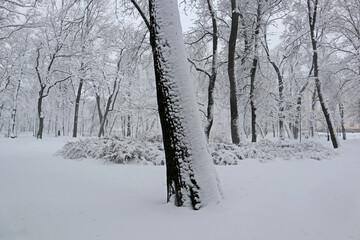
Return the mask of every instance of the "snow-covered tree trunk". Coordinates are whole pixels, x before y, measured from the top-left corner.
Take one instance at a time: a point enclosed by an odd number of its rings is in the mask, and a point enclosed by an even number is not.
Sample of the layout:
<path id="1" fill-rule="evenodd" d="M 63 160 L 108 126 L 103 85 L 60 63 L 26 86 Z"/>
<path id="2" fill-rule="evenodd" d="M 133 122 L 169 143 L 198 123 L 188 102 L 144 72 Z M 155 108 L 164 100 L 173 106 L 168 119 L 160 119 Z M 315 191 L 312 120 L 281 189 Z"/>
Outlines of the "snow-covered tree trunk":
<path id="1" fill-rule="evenodd" d="M 167 182 L 167 201 L 174 201 L 176 206 L 191 206 L 195 209 L 199 209 L 212 201 L 216 201 L 220 200 L 220 194 L 219 185 L 212 159 L 207 146 L 207 143 L 200 119 L 199 112 L 194 91 L 192 84 L 189 66 L 187 64 L 187 59 L 185 47 L 182 36 L 182 31 L 178 9 L 177 0 L 149 0 L 150 25 L 151 43 L 153 51 L 157 93 L 158 107 L 161 123 L 166 160 Z"/>

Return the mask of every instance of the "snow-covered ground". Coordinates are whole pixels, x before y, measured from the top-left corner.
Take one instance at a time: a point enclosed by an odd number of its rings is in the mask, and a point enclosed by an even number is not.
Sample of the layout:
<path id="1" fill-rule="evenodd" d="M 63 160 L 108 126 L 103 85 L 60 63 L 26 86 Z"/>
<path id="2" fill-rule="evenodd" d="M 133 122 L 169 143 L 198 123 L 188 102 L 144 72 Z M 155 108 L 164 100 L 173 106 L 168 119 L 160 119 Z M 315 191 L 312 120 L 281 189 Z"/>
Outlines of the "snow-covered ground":
<path id="1" fill-rule="evenodd" d="M 93 239 L 116 240 L 147 239 L 166 240 L 216 239 L 271 240 L 333 240 L 360 239 L 360 138 L 349 134 L 347 141 L 341 141 L 342 146 L 335 158 L 319 161 L 308 159 L 278 160 L 262 162 L 255 160 L 244 160 L 237 166 L 216 166 L 226 198 L 219 204 L 208 206 L 198 211 L 185 208 L 178 208 L 166 203 L 165 166 L 139 166 L 114 164 L 92 159 L 78 160 L 64 159 L 53 154 L 66 143 L 66 138 L 46 138 L 41 141 L 28 136 L 15 139 L 0 138 L 0 240 L 89 240 Z M 324 142 L 329 148 L 331 143 Z"/>

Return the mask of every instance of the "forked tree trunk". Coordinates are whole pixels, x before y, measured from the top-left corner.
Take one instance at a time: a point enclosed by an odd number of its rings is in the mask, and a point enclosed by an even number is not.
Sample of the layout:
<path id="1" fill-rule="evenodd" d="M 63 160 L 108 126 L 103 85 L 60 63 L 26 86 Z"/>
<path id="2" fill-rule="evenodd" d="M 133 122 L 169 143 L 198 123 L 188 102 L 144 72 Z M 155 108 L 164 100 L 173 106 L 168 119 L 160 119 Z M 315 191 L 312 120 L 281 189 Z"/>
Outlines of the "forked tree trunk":
<path id="1" fill-rule="evenodd" d="M 153 53 L 157 94 L 158 108 L 160 116 L 163 138 L 166 161 L 167 181 L 167 201 L 174 201 L 176 206 L 191 206 L 195 209 L 199 209 L 211 201 L 216 201 L 220 200 L 219 187 L 211 156 L 207 147 L 207 143 L 200 119 L 198 107 L 196 103 L 196 99 L 191 80 L 190 69 L 187 63 L 187 59 L 185 47 L 182 37 L 182 32 L 177 4 L 177 0 L 149 0 L 150 26 L 150 39 Z"/>

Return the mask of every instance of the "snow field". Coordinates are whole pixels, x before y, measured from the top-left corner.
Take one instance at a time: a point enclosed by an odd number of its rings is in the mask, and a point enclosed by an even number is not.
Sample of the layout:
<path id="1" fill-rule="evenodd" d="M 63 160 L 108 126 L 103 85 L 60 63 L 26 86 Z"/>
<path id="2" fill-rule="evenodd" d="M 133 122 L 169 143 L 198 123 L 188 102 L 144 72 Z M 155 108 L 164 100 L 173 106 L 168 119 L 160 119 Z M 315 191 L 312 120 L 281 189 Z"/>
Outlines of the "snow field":
<path id="1" fill-rule="evenodd" d="M 212 204 L 196 212 L 188 208 L 178 208 L 166 203 L 165 167 L 161 166 L 139 166 L 114 164 L 92 159 L 76 160 L 64 159 L 53 154 L 69 139 L 61 138 L 46 138 L 42 141 L 31 138 L 6 139 L 0 137 L 0 240 L 27 240 L 130 239 L 205 239 L 210 240 L 215 239 L 314 240 L 333 240 L 360 239 L 360 139 L 349 135 L 349 140 L 343 140 L 335 158 L 319 161 L 308 159 L 277 160 L 264 162 L 252 159 L 240 161 L 238 166 L 215 166 L 222 184 L 225 197 L 219 205 Z"/>

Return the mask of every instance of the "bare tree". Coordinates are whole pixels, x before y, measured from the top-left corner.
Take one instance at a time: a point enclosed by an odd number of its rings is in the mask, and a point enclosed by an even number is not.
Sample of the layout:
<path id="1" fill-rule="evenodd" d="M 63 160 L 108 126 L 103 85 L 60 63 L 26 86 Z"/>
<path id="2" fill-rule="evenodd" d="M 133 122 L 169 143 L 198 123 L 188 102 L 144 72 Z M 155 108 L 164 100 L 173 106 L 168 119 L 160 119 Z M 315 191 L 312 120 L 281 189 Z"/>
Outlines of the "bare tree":
<path id="1" fill-rule="evenodd" d="M 314 68 L 314 75 L 315 83 L 320 103 L 327 125 L 330 135 L 332 143 L 334 148 L 338 148 L 339 144 L 336 135 L 336 131 L 331 112 L 327 104 L 323 91 L 321 82 L 319 77 L 318 54 L 318 48 L 316 32 L 317 27 L 316 26 L 317 22 L 318 4 L 318 0 L 307 0 L 308 22 L 309 22 L 311 42 L 313 53 L 313 59 L 312 63 Z"/>

